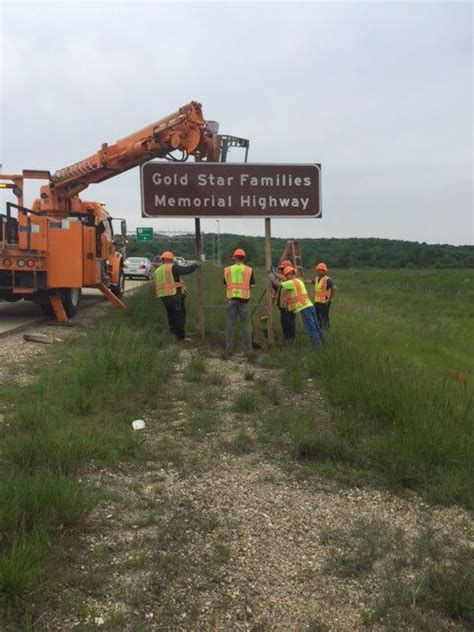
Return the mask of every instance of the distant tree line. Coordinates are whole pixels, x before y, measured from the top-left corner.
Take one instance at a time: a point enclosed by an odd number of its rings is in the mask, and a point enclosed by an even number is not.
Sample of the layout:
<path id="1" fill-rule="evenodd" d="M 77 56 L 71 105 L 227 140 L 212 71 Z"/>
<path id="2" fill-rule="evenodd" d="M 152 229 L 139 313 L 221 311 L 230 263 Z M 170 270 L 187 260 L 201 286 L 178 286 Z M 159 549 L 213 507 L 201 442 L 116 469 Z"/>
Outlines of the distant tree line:
<path id="1" fill-rule="evenodd" d="M 371 238 L 298 239 L 304 266 L 310 266 L 319 261 L 323 261 L 333 268 L 355 268 L 366 267 L 391 268 L 474 268 L 474 246 L 455 246 L 444 244 L 430 244 L 398 240 Z M 172 250 L 174 254 L 189 259 L 195 259 L 194 234 L 176 236 L 162 235 L 156 232 L 154 242 L 137 242 L 134 237 L 129 237 L 126 253 L 130 256 L 144 256 L 152 259 L 164 250 Z M 234 248 L 241 247 L 246 250 L 249 262 L 257 266 L 264 266 L 264 238 L 229 234 L 221 234 L 219 241 L 221 263 L 229 263 Z M 204 251 L 207 261 L 218 261 L 218 236 L 213 233 L 207 233 L 203 235 Z M 272 241 L 272 254 L 273 264 L 277 263 L 288 240 L 275 237 Z"/>

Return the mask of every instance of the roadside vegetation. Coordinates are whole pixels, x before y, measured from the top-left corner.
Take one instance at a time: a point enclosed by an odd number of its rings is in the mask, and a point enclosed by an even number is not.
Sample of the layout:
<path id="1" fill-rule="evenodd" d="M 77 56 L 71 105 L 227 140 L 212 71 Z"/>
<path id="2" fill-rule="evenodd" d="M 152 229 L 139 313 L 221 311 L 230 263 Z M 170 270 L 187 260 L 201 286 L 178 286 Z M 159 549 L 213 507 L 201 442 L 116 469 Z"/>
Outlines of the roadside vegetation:
<path id="1" fill-rule="evenodd" d="M 3 385 L 0 397 L 1 417 L 0 440 L 0 609 L 12 617 L 22 611 L 23 625 L 27 625 L 28 601 L 23 600 L 32 590 L 55 576 L 63 554 L 75 530 L 80 529 L 101 496 L 79 478 L 91 468 L 116 466 L 123 460 L 142 458 L 142 449 L 129 427 L 137 412 L 165 390 L 177 353 L 175 346 L 163 346 L 170 343 L 157 326 L 156 306 L 149 300 L 146 291 L 127 299 L 128 310 L 112 313 L 78 337 L 67 338 L 59 348 L 51 351 L 47 365 L 32 369 L 25 385 L 17 384 L 14 375 L 11 384 Z"/>
<path id="2" fill-rule="evenodd" d="M 318 261 L 324 261 L 332 268 L 352 268 L 356 267 L 391 269 L 419 269 L 434 268 L 442 270 L 449 268 L 474 268 L 474 245 L 455 246 L 446 244 L 431 244 L 409 241 L 375 238 L 323 238 L 317 239 L 303 238 L 298 240 L 303 261 L 309 264 L 315 256 Z M 213 233 L 206 233 L 203 237 L 203 248 L 207 261 L 217 261 L 217 244 L 219 240 L 222 261 L 226 261 L 237 246 L 245 249 L 252 265 L 264 266 L 264 238 L 221 233 L 219 236 Z M 153 260 L 154 256 L 166 250 L 171 250 L 176 254 L 192 260 L 195 255 L 194 236 L 191 232 L 188 239 L 183 239 L 183 235 L 175 236 L 156 233 L 153 242 L 137 242 L 133 235 L 129 240 L 128 249 L 130 256 L 145 256 Z M 281 238 L 272 238 L 272 252 L 274 261 L 278 260 L 288 240 Z"/>
<path id="3" fill-rule="evenodd" d="M 408 488 L 423 492 L 430 501 L 442 503 L 456 502 L 472 507 L 474 496 L 473 479 L 474 423 L 474 273 L 468 270 L 422 271 L 340 271 L 331 272 L 340 290 L 332 309 L 332 326 L 325 348 L 316 352 L 309 348 L 300 330 L 298 343 L 290 348 L 278 344 L 259 361 L 267 367 L 281 368 L 283 385 L 291 393 L 301 392 L 310 385 L 322 393 L 329 407 L 331 424 L 324 437 L 313 423 L 311 394 L 306 390 L 306 401 L 297 408 L 290 404 L 286 413 L 266 422 L 266 436 L 289 433 L 296 455 L 310 464 L 315 463 L 343 479 L 376 482 L 399 489 Z M 206 325 L 210 340 L 219 345 L 223 345 L 224 308 L 210 307 L 206 313 Z M 220 271 L 209 267 L 207 272 L 205 303 L 214 306 L 224 302 Z M 254 339 L 264 347 L 263 308 L 261 304 L 254 315 Z M 253 302 L 262 297 L 263 272 L 257 273 L 259 285 L 253 292 Z M 257 404 L 244 400 L 237 400 L 234 406 L 251 408 Z M 279 335 L 278 313 L 275 309 L 274 330 Z M 195 307 L 194 288 L 191 284 L 191 313 Z"/>
<path id="4" fill-rule="evenodd" d="M 87 482 L 93 473 L 137 462 L 159 486 L 166 475 L 166 489 L 159 487 L 161 514 L 157 519 L 156 502 L 142 492 L 128 528 L 143 530 L 144 539 L 133 560 L 126 551 L 115 589 L 118 604 L 131 599 L 120 573 L 145 568 L 151 583 L 136 590 L 129 613 L 116 612 L 103 629 L 131 629 L 141 603 L 154 604 L 165 629 L 178 629 L 185 612 L 188 629 L 198 629 L 207 611 L 218 630 L 234 602 L 221 594 L 214 612 L 212 598 L 236 559 L 229 527 L 212 504 L 202 478 L 218 463 L 242 459 L 244 472 L 258 460 L 275 466 L 261 480 L 272 489 L 259 500 L 280 492 L 281 481 L 274 482 L 276 467 L 290 484 L 317 488 L 323 478 L 348 489 L 394 490 L 409 503 L 414 491 L 424 497 L 424 522 L 411 531 L 402 529 L 404 516 L 361 518 L 347 524 L 324 528 L 318 535 L 322 558 L 320 570 L 304 570 L 296 581 L 324 590 L 324 581 L 349 582 L 365 605 L 362 622 L 369 629 L 469 629 L 474 622 L 474 582 L 469 525 L 433 527 L 435 508 L 457 504 L 472 509 L 474 378 L 474 276 L 472 271 L 333 271 L 340 291 L 333 305 L 332 328 L 324 349 L 309 349 L 300 330 L 296 345 L 266 348 L 261 306 L 255 312 L 254 342 L 261 347 L 254 365 L 218 359 L 223 345 L 225 295 L 221 269 L 204 268 L 207 340 L 182 351 L 166 336 L 163 310 L 158 309 L 150 286 L 129 297 L 127 311 L 111 313 L 85 335 L 69 339 L 51 350 L 46 365 L 29 377 L 27 384 L 10 383 L 1 392 L 0 459 L 0 605 L 12 620 L 31 628 L 44 592 L 61 581 L 66 564 L 75 564 L 79 555 L 72 544 L 99 503 L 104 502 L 104 490 Z M 80 590 L 100 602 L 105 586 L 114 582 L 105 547 L 89 554 L 94 571 Z M 130 422 L 148 409 L 158 431 L 144 443 L 131 431 Z M 272 623 L 257 617 L 258 606 L 250 600 L 242 605 L 241 621 L 253 622 L 258 630 Z M 188 330 L 194 330 L 196 275 L 189 278 Z M 326 620 L 315 614 L 304 629 L 331 630 Z M 252 294 L 255 304 L 263 294 L 263 271 L 256 270 L 259 285 Z M 180 481 L 200 481 L 192 492 Z M 129 509 L 129 497 L 112 501 Z M 170 492 L 182 493 L 177 506 Z M 275 331 L 279 332 L 278 313 L 274 313 Z M 74 594 L 76 579 L 67 588 Z"/>

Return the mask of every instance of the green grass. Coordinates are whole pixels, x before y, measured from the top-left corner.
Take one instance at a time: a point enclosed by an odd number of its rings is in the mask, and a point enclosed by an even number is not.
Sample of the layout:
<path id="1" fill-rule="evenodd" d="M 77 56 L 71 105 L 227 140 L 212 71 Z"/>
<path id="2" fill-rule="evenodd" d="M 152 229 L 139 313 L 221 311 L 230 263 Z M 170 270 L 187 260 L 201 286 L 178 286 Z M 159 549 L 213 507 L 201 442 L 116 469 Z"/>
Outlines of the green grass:
<path id="1" fill-rule="evenodd" d="M 448 536 L 441 530 L 435 530 L 429 521 L 420 531 L 416 538 L 408 538 L 404 530 L 373 517 L 356 519 L 354 523 L 320 532 L 320 544 L 325 550 L 326 560 L 322 569 L 324 573 L 361 582 L 361 586 L 372 592 L 371 585 L 365 584 L 366 577 L 374 573 L 378 576 L 378 593 L 369 595 L 366 602 L 372 604 L 364 614 L 365 623 L 372 629 L 374 623 L 382 623 L 385 630 L 425 630 L 438 629 L 440 615 L 466 625 L 466 630 L 474 621 L 474 590 L 473 555 L 466 542 Z"/>
<path id="2" fill-rule="evenodd" d="M 294 396 L 306 398 L 309 408 L 297 422 L 292 439 L 296 454 L 307 460 L 336 462 L 339 471 L 345 462 L 351 470 L 372 471 L 376 480 L 397 488 L 411 488 L 423 492 L 430 501 L 445 503 L 457 502 L 472 506 L 474 496 L 472 456 L 474 449 L 474 272 L 470 270 L 371 270 L 335 270 L 333 276 L 340 290 L 331 311 L 332 328 L 325 348 L 318 352 L 308 349 L 298 323 L 298 343 L 290 348 L 281 346 L 277 309 L 274 314 L 277 343 L 271 353 L 260 357 L 261 366 L 282 368 L 283 397 L 275 387 L 265 397 L 275 396 L 283 401 Z M 209 268 L 205 270 L 205 303 L 223 307 L 206 309 L 206 326 L 211 344 L 215 341 L 222 345 L 225 316 L 221 269 Z M 321 434 L 318 424 L 310 422 L 311 394 L 307 387 L 309 377 L 316 390 L 322 390 L 329 408 L 333 432 Z M 253 292 L 252 302 L 257 302 L 265 280 L 262 271 L 255 270 L 258 286 Z M 259 340 L 262 335 L 259 310 L 253 318 L 254 336 Z M 195 286 L 191 279 L 189 305 L 192 322 L 195 305 Z M 466 376 L 465 384 L 456 380 L 460 373 Z M 279 432 L 288 433 L 286 425 Z M 239 408 L 248 404 L 233 404 Z"/>
<path id="3" fill-rule="evenodd" d="M 16 611 L 29 616 L 24 596 L 44 583 L 61 550 L 63 537 L 80 527 L 97 502 L 98 494 L 77 479 L 81 472 L 95 462 L 113 466 L 123 460 L 145 457 L 144 449 L 131 429 L 131 421 L 156 406 L 157 398 L 167 401 L 166 384 L 172 372 L 177 351 L 166 335 L 163 316 L 148 287 L 127 299 L 128 309 L 111 313 L 77 338 L 67 338 L 60 348 L 51 348 L 47 366 L 41 368 L 27 386 L 11 383 L 3 389 L 0 401 L 5 419 L 0 428 L 0 602 L 9 613 L 16 603 Z M 166 457 L 172 461 L 176 451 L 169 449 Z"/>
<path id="4" fill-rule="evenodd" d="M 334 321 L 338 329 L 354 322 L 393 358 L 403 360 L 411 367 L 428 373 L 431 377 L 450 382 L 458 371 L 465 370 L 470 372 L 472 386 L 474 363 L 474 270 L 421 270 L 413 271 L 389 270 L 340 271 L 335 274 L 340 293 L 335 302 Z"/>
<path id="5" fill-rule="evenodd" d="M 430 529 L 422 531 L 411 550 L 405 538 L 399 533 L 392 533 L 387 524 L 385 546 L 377 552 L 378 563 L 384 564 L 385 574 L 385 581 L 372 611 L 366 613 L 366 621 L 368 625 L 378 622 L 384 624 L 384 629 L 393 630 L 406 629 L 427 630 L 436 629 L 439 625 L 439 615 L 455 621 L 462 625 L 464 629 L 471 629 L 474 624 L 474 558 L 472 550 L 466 543 L 460 542 Z M 356 550 L 360 545 L 356 541 L 351 548 Z M 396 548 L 392 550 L 394 543 Z"/>
<path id="6" fill-rule="evenodd" d="M 263 378 L 254 379 L 255 391 L 246 391 L 235 397 L 232 408 L 237 412 L 252 413 L 265 404 L 282 404 L 293 422 L 279 425 L 271 414 L 265 422 L 262 434 L 288 436 L 296 457 L 308 462 L 334 464 L 339 475 L 346 468 L 348 478 L 358 471 L 378 482 L 400 489 L 409 488 L 420 491 L 431 501 L 445 503 L 458 502 L 472 507 L 474 497 L 472 455 L 474 451 L 474 277 L 473 270 L 371 270 L 337 270 L 332 274 L 340 290 L 332 308 L 332 328 L 325 348 L 318 352 L 308 348 L 298 323 L 298 343 L 290 348 L 281 346 L 277 309 L 274 314 L 277 343 L 269 354 L 260 355 L 260 366 L 282 368 L 281 386 L 269 385 Z M 207 344 L 222 344 L 225 319 L 225 295 L 222 283 L 222 270 L 205 267 L 204 299 L 206 307 Z M 322 391 L 330 413 L 330 426 L 322 431 L 312 401 L 311 388 Z M 188 320 L 190 330 L 195 326 L 196 306 L 196 278 L 189 277 Z M 265 282 L 263 271 L 256 269 L 257 286 L 252 293 L 252 303 L 258 302 Z M 261 313 L 258 309 L 253 318 L 254 339 L 262 340 Z M 198 380 L 203 374 L 199 355 L 186 370 Z M 301 399 L 296 413 L 288 403 L 294 397 Z M 460 383 L 456 378 L 460 372 L 466 375 L 466 383 Z M 205 374 L 207 384 L 213 376 Z"/>
<path id="7" fill-rule="evenodd" d="M 260 406 L 260 401 L 257 395 L 252 391 L 243 391 L 235 396 L 232 403 L 232 411 L 239 413 L 251 413 L 256 411 Z"/>
<path id="8" fill-rule="evenodd" d="M 26 537 L 18 534 L 10 541 L 9 547 L 0 552 L 0 594 L 4 596 L 4 601 L 15 600 L 18 596 L 35 587 L 41 575 L 41 569 L 48 552 L 48 545 L 46 535 L 39 530 L 35 530 Z"/>
<path id="9" fill-rule="evenodd" d="M 255 446 L 255 442 L 251 435 L 243 428 L 241 428 L 232 443 L 229 447 L 230 451 L 239 454 L 246 454 L 252 452 Z"/>
<path id="10" fill-rule="evenodd" d="M 334 546 L 324 568 L 326 572 L 341 577 L 357 577 L 369 574 L 373 569 L 375 563 L 382 557 L 399 549 L 402 541 L 401 533 L 397 531 L 392 532 L 389 525 L 377 520 L 370 521 L 359 519 L 349 531 L 339 530 L 320 534 L 321 543 L 328 543 Z"/>
<path id="11" fill-rule="evenodd" d="M 0 483 L 0 531 L 4 537 L 13 539 L 18 534 L 25 534 L 40 528 L 52 530 L 59 527 L 64 528 L 73 527 L 79 524 L 85 515 L 89 513 L 93 504 L 93 496 L 91 492 L 71 479 L 58 476 L 45 472 L 39 472 L 31 475 L 16 471 L 4 477 Z"/>
<path id="12" fill-rule="evenodd" d="M 187 364 L 184 370 L 183 375 L 184 379 L 189 382 L 200 382 L 205 378 L 206 370 L 206 366 L 205 359 L 202 355 L 198 353 L 194 353 Z"/>
<path id="13" fill-rule="evenodd" d="M 200 438 L 204 438 L 209 434 L 215 432 L 220 425 L 220 418 L 218 412 L 212 411 L 191 411 L 189 414 L 189 421 L 188 426 L 185 430 L 185 432 L 196 439 Z"/>

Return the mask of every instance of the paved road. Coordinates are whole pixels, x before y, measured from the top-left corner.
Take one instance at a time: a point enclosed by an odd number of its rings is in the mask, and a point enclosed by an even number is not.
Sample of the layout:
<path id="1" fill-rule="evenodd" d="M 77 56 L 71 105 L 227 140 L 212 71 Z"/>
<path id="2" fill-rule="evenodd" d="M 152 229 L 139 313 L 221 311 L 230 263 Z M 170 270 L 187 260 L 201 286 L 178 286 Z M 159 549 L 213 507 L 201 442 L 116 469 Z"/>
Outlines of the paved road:
<path id="1" fill-rule="evenodd" d="M 0 301 L 0 336 L 11 331 L 34 323 L 43 317 L 38 305 L 30 302 L 22 300 L 16 303 L 11 303 Z M 81 306 L 87 306 L 102 299 L 102 295 L 98 290 L 92 289 L 84 289 L 82 293 Z M 143 281 L 131 280 L 126 280 L 126 291 L 133 289 L 143 284 Z"/>

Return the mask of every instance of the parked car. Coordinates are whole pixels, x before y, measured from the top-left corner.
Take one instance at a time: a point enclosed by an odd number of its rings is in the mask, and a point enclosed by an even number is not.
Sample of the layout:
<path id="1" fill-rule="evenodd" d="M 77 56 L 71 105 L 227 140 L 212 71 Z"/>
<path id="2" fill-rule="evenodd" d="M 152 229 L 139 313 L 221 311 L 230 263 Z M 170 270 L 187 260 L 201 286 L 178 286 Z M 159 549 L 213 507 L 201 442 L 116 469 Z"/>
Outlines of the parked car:
<path id="1" fill-rule="evenodd" d="M 153 272 L 154 271 L 160 266 L 162 262 L 161 257 L 160 255 L 156 255 L 152 263 L 153 268 Z"/>
<path id="2" fill-rule="evenodd" d="M 178 257 L 180 256 L 174 258 L 174 263 L 181 266 L 185 266 L 187 264 L 186 260 L 182 257 Z"/>
<path id="3" fill-rule="evenodd" d="M 147 279 L 151 279 L 153 275 L 153 267 L 152 263 L 148 258 L 140 257 L 128 257 L 124 262 L 124 274 L 125 278 L 129 278 L 138 277 Z"/>

